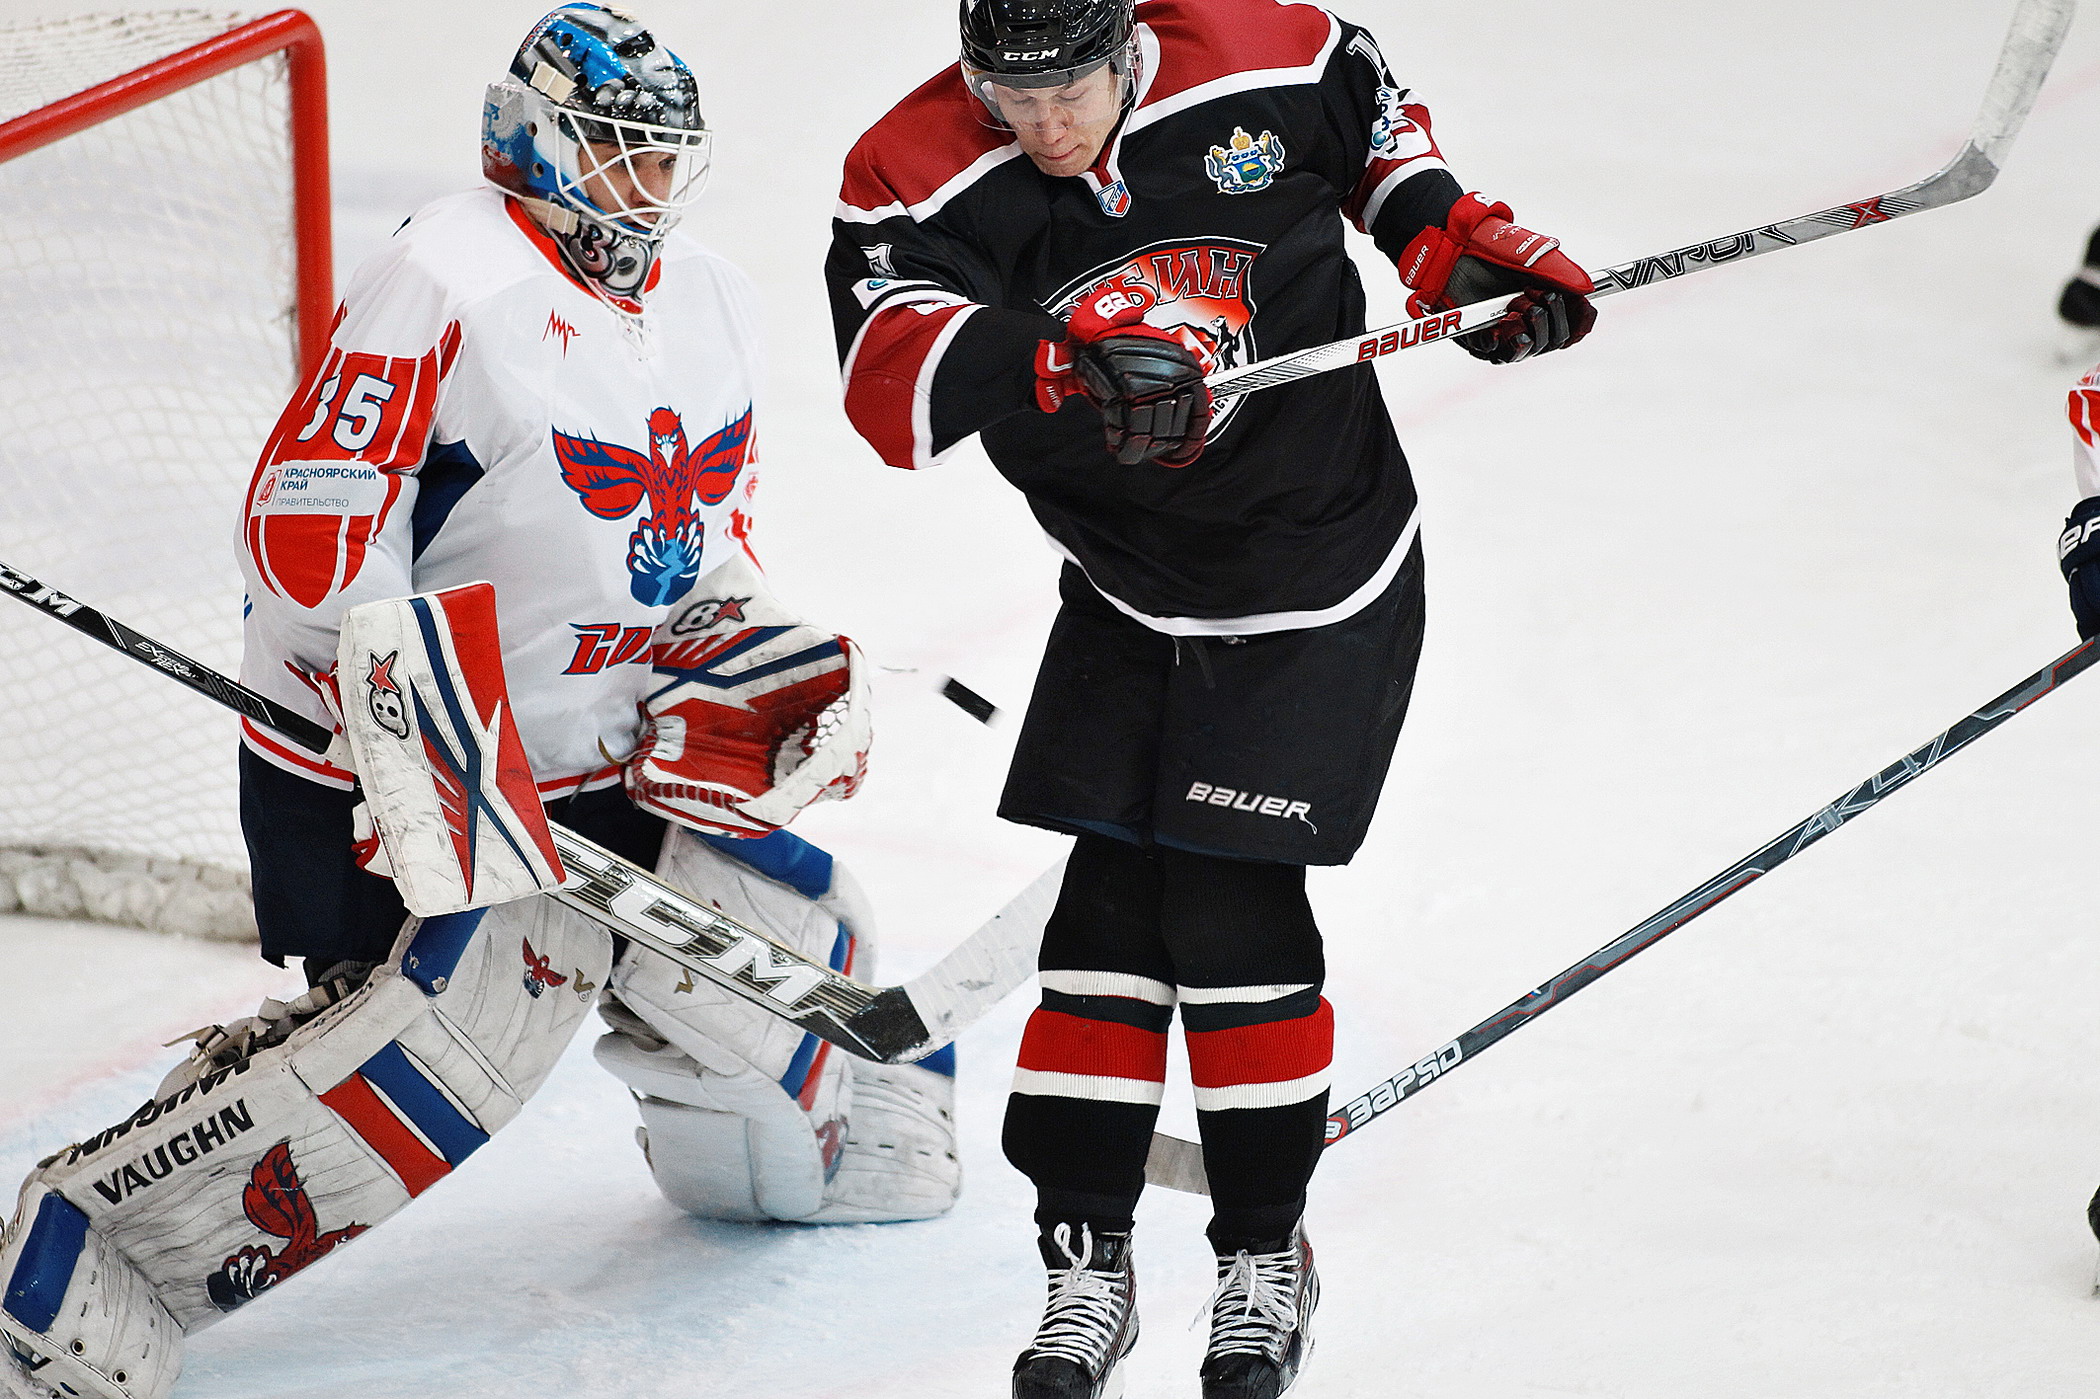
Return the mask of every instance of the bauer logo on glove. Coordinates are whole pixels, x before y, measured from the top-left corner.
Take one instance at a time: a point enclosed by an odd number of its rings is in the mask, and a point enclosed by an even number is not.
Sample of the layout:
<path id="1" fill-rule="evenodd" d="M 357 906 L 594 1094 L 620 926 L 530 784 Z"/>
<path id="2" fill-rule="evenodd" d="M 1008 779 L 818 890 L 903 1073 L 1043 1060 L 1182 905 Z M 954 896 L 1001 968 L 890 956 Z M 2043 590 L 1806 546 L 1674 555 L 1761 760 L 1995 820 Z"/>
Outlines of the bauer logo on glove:
<path id="1" fill-rule="evenodd" d="M 767 592 L 755 570 L 740 557 L 703 580 L 707 597 L 688 606 L 660 631 L 653 659 L 657 686 L 641 706 L 643 730 L 640 746 L 624 763 L 625 790 L 637 805 L 701 831 L 747 837 L 767 835 L 814 801 L 851 797 L 864 776 L 870 731 L 862 661 L 850 640 L 812 628 L 786 612 Z"/>

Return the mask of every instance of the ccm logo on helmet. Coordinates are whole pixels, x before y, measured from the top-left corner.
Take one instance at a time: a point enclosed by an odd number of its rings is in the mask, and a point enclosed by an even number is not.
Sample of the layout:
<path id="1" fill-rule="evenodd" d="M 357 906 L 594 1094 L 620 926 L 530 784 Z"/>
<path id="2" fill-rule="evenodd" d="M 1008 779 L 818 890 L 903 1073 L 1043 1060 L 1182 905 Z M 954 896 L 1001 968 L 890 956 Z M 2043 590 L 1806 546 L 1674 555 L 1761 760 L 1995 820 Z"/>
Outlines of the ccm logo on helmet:
<path id="1" fill-rule="evenodd" d="M 1047 60 L 1055 57 L 1062 51 L 1061 47 L 1041 51 L 1019 52 L 1003 52 L 1001 56 L 1005 62 L 1023 62 Z"/>

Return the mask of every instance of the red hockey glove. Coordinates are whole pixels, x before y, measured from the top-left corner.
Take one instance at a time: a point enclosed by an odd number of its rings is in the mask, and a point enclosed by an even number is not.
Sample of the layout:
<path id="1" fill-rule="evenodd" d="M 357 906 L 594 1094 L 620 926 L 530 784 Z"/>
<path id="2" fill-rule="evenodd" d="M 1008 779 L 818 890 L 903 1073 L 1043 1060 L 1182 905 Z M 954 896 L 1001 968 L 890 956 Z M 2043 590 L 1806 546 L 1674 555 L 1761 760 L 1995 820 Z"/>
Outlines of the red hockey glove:
<path id="1" fill-rule="evenodd" d="M 1102 413 L 1108 449 L 1123 466 L 1149 461 L 1170 467 L 1188 466 L 1200 456 L 1212 414 L 1212 399 L 1203 381 L 1214 360 L 1200 334 L 1183 326 L 1168 330 L 1146 325 L 1142 318 L 1152 299 L 1143 289 L 1109 288 L 1087 296 L 1071 315 L 1064 342 L 1041 341 L 1035 358 L 1037 406 L 1052 414 L 1074 395 L 1090 399 Z"/>
<path id="2" fill-rule="evenodd" d="M 1560 251 L 1558 241 L 1512 224 L 1507 204 L 1490 204 L 1477 193 L 1467 193 L 1453 206 L 1443 226 L 1424 229 L 1397 260 L 1402 279 L 1411 289 L 1409 314 L 1419 317 L 1511 293 L 1524 293 L 1503 319 L 1457 339 L 1475 357 L 1501 365 L 1577 344 L 1595 324 L 1595 310 L 1585 295 L 1595 287 L 1586 271 Z"/>

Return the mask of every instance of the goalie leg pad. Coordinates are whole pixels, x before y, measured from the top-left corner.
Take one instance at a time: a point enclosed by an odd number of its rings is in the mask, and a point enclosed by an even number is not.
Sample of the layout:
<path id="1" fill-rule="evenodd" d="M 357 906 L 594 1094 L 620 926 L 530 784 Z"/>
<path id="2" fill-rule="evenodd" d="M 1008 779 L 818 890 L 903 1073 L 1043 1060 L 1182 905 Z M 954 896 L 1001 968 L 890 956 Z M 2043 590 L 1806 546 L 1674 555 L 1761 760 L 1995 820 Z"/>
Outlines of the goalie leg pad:
<path id="1" fill-rule="evenodd" d="M 800 1220 L 819 1210 L 844 1146 L 852 1069 L 849 1055 L 642 948 L 630 947 L 614 970 L 605 1014 L 614 1031 L 597 1045 L 598 1060 L 642 1097 L 650 1165 L 667 1198 L 703 1218 Z M 866 904 L 851 876 L 823 851 L 784 831 L 757 840 L 705 837 L 671 826 L 656 870 L 662 878 L 776 940 L 848 974 L 866 974 Z M 724 1160 L 741 1142 L 747 1167 L 742 1174 Z M 738 1119 L 717 1122 L 695 1113 Z"/>
<path id="2" fill-rule="evenodd" d="M 958 1200 L 962 1183 L 961 1163 L 955 1147 L 953 1046 L 947 1047 L 915 1064 L 854 1063 L 848 1137 L 839 1165 L 826 1193 L 824 1206 L 805 1221 L 812 1223 L 868 1223 L 930 1218 L 946 1213 Z"/>
<path id="3" fill-rule="evenodd" d="M 0 1357 L 0 1380 L 13 1370 L 14 1387 L 0 1383 L 0 1393 L 30 1396 L 73 1393 L 103 1399 L 159 1399 L 170 1391 L 181 1369 L 182 1333 L 144 1278 L 91 1226 L 83 1212 L 64 1198 L 32 1184 L 24 1190 L 20 1209 L 0 1248 L 0 1283 L 5 1285 L 0 1324 L 9 1354 Z"/>
<path id="4" fill-rule="evenodd" d="M 550 901 L 533 900 L 406 924 L 390 960 L 356 990 L 230 1066 L 195 1059 L 131 1117 L 50 1157 L 27 1181 L 0 1262 L 10 1287 L 0 1324 L 14 1350 L 106 1377 L 75 1388 L 111 1399 L 159 1399 L 174 1380 L 182 1335 L 214 1322 L 390 1216 L 446 1175 L 511 1119 L 551 1071 L 610 969 L 610 935 Z M 41 1307 L 16 1308 L 16 1277 L 34 1281 Z M 79 1247 L 53 1249 L 55 1220 L 81 1235 Z M 142 1344 L 155 1352 L 138 1375 Z"/>
<path id="5" fill-rule="evenodd" d="M 660 1188 L 679 1207 L 702 1217 L 839 1223 L 927 1217 L 951 1206 L 960 1182 L 953 1150 L 952 1079 L 931 1068 L 868 1065 L 637 948 L 617 966 L 604 1012 L 613 1029 L 596 1047 L 600 1062 L 634 1090 L 641 1105 L 646 1153 Z M 673 827 L 657 869 L 665 879 L 791 947 L 855 975 L 870 975 L 872 921 L 851 874 L 822 850 L 783 831 L 755 841 L 701 836 Z"/>

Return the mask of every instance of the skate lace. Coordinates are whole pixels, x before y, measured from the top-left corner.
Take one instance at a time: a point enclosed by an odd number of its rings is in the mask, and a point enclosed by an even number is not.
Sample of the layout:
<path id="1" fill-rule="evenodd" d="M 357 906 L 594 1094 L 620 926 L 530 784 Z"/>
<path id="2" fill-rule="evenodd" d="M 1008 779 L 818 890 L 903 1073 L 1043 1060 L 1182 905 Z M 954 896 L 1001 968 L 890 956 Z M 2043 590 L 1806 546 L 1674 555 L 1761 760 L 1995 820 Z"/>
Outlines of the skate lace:
<path id="1" fill-rule="evenodd" d="M 1129 1273 L 1088 1270 L 1095 1249 L 1091 1229 L 1081 1226 L 1082 1246 L 1076 1253 L 1072 1247 L 1070 1224 L 1058 1224 L 1052 1238 L 1071 1266 L 1051 1271 L 1045 1316 L 1030 1348 L 1033 1352 L 1069 1359 L 1094 1375 L 1102 1368 L 1128 1308 Z"/>
<path id="2" fill-rule="evenodd" d="M 1208 1319 L 1211 1327 L 1210 1354 L 1253 1353 L 1280 1360 L 1286 1340 L 1298 1323 L 1297 1306 L 1300 1260 L 1296 1246 L 1277 1253 L 1255 1254 L 1240 1250 L 1226 1267 L 1208 1303 L 1191 1324 L 1191 1330 Z"/>

